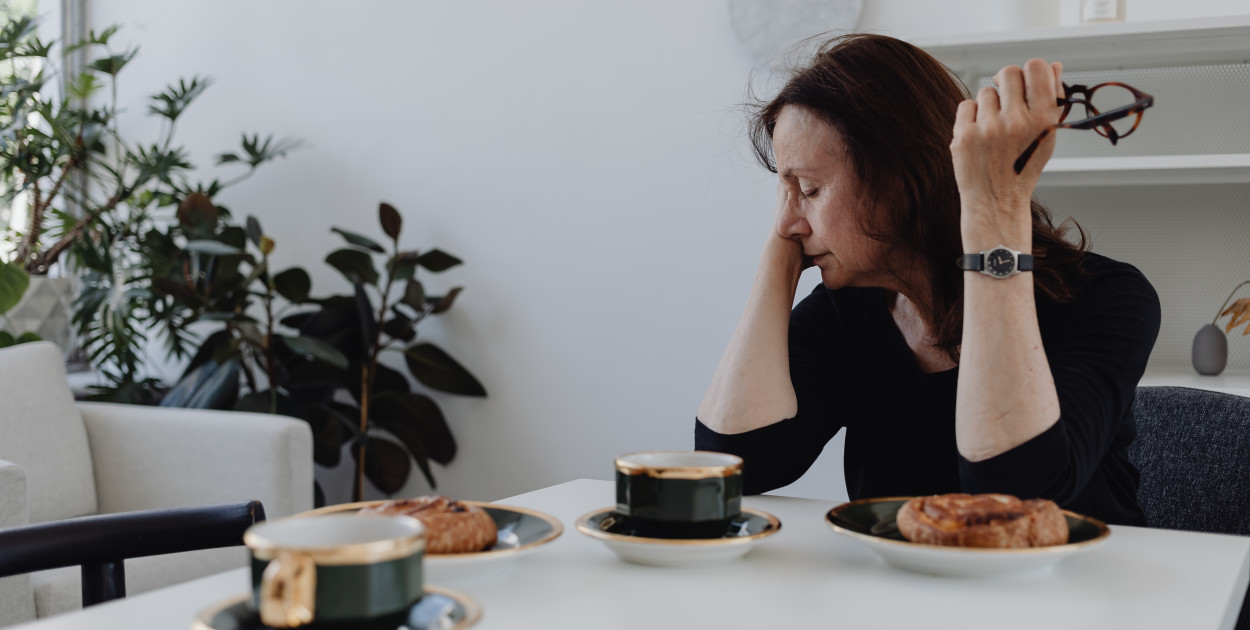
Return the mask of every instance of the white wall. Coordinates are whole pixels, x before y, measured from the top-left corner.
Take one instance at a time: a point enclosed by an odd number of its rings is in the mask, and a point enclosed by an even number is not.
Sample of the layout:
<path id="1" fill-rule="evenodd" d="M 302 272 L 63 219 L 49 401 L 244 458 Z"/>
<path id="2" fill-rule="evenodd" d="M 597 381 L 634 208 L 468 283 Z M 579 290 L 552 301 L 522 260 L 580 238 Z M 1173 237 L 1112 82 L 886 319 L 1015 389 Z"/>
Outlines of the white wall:
<path id="1" fill-rule="evenodd" d="M 146 95 L 181 77 L 206 73 L 218 81 L 186 115 L 179 134 L 200 165 L 235 145 L 241 130 L 302 137 L 311 145 L 219 199 L 238 214 L 255 213 L 278 244 L 277 265 L 301 264 L 313 272 L 315 293 L 342 292 L 347 284 L 320 261 L 340 241 L 328 231 L 333 224 L 376 235 L 376 203 L 387 200 L 404 212 L 408 247 L 438 246 L 463 258 L 467 264 L 427 282 L 433 287 L 466 286 L 456 309 L 420 330 L 469 366 L 491 393 L 485 401 L 438 396 L 462 448 L 455 463 L 437 472 L 441 491 L 464 498 L 495 499 L 579 477 L 609 478 L 613 455 L 634 450 L 690 448 L 695 409 L 743 306 L 773 209 L 774 179 L 749 159 L 740 110 L 753 61 L 732 35 L 723 0 L 641 0 L 625 3 L 395 0 L 362 2 L 218 0 L 87 0 L 93 28 L 123 23 L 120 41 L 142 44 L 141 54 L 123 73 L 124 133 L 156 135 L 156 123 L 142 115 Z M 920 25 L 955 32 L 992 29 L 1006 20 L 985 0 L 933 3 L 910 0 L 866 2 L 862 28 L 904 34 Z M 811 496 L 843 497 L 839 441 L 794 491 Z M 347 498 L 345 476 L 329 485 L 332 501 Z M 405 495 L 428 491 L 415 473 Z M 1228 2 L 1185 3 L 1221 12 Z"/>

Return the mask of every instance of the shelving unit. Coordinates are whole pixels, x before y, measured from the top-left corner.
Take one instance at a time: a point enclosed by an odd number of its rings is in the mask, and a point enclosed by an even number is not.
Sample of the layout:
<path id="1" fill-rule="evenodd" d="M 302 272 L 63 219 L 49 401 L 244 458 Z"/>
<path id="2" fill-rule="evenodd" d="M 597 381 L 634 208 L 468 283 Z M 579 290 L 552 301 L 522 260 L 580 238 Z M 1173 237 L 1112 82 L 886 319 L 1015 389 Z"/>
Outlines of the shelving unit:
<path id="1" fill-rule="evenodd" d="M 1066 71 L 1167 67 L 1204 64 L 1250 63 L 1250 15 L 1156 22 L 1087 24 L 1075 26 L 1030 29 L 919 40 L 915 42 L 963 77 L 971 85 L 973 77 L 996 72 L 1001 66 L 1035 57 L 1063 60 Z M 1126 156 L 1110 158 L 1055 158 L 1048 165 L 1040 185 L 1058 187 L 1100 185 L 1250 183 L 1250 153 L 1159 156 Z"/>
<path id="2" fill-rule="evenodd" d="M 1039 185 L 1053 187 L 1185 184 L 1250 183 L 1250 154 L 1211 154 L 1207 155 L 1130 156 L 1085 158 L 1053 158 L 1044 169 Z"/>
<path id="3" fill-rule="evenodd" d="M 1031 29 L 920 40 L 914 42 L 960 73 L 1022 62 L 1032 57 L 1053 58 L 1061 54 L 1066 71 L 1227 63 L 1250 63 L 1250 15 L 1241 16 L 1153 22 L 1099 23 L 1074 26 Z"/>
<path id="4" fill-rule="evenodd" d="M 1159 293 L 1164 320 L 1143 385 L 1175 385 L 1250 395 L 1250 343 L 1229 337 L 1230 367 L 1221 377 L 1199 376 L 1188 363 L 1193 333 L 1210 319 L 1229 289 L 1250 276 L 1250 145 L 1245 118 L 1250 109 L 1250 15 L 1153 22 L 1088 24 L 914 40 L 974 88 L 1004 65 L 1020 64 L 1033 57 L 1063 61 L 1065 74 L 1081 73 L 1080 83 L 1122 80 L 1156 95 L 1156 106 L 1145 115 L 1143 132 L 1113 147 L 1074 132 L 1067 133 L 1043 172 L 1038 192 L 1060 220 L 1069 213 L 1091 232 L 1095 250 L 1131 263 L 1143 271 Z"/>
<path id="5" fill-rule="evenodd" d="M 1206 376 L 1195 373 L 1192 368 L 1181 366 L 1165 367 L 1148 370 L 1139 384 L 1145 386 L 1175 386 L 1216 391 L 1250 397 L 1250 371 L 1242 370 L 1228 371 L 1216 376 Z"/>

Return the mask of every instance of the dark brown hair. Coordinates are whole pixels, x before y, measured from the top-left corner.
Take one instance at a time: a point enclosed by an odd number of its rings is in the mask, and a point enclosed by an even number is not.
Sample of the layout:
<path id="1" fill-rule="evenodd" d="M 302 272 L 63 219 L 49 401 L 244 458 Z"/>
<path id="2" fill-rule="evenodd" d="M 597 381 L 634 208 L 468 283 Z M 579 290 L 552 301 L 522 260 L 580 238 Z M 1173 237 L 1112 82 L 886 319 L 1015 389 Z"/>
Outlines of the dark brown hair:
<path id="1" fill-rule="evenodd" d="M 957 361 L 963 321 L 963 273 L 955 263 L 961 254 L 960 203 L 950 151 L 957 105 L 969 97 L 966 87 L 952 72 L 923 50 L 905 42 L 881 35 L 851 34 L 833 38 L 821 45 L 808 65 L 795 70 L 775 99 L 752 102 L 751 138 L 757 158 L 770 171 L 777 172 L 771 138 L 780 112 L 787 105 L 802 106 L 833 126 L 841 136 L 869 211 L 859 220 L 866 235 L 923 260 L 930 272 L 930 304 L 922 315 L 932 325 L 935 345 Z M 1083 230 L 1073 222 L 1081 241 L 1075 245 L 1065 240 L 1068 225 L 1055 226 L 1048 210 L 1035 199 L 1031 202 L 1036 297 L 1062 302 L 1072 299 L 1072 281 L 1078 276 L 1088 241 Z"/>

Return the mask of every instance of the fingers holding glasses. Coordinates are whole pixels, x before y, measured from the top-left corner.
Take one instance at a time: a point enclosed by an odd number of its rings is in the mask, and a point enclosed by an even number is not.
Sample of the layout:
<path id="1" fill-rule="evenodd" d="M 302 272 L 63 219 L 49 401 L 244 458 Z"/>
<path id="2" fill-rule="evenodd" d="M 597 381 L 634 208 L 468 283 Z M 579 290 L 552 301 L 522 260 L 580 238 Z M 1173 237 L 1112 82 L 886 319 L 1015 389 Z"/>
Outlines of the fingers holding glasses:
<path id="1" fill-rule="evenodd" d="M 951 147 L 965 134 L 968 127 L 976 124 L 977 110 L 977 102 L 974 100 L 965 100 L 960 102 L 957 108 L 954 130 L 954 140 Z"/>
<path id="2" fill-rule="evenodd" d="M 1001 111 L 1000 104 L 1000 97 L 997 91 L 991 87 L 984 87 L 979 90 L 976 100 L 976 122 L 983 124 L 996 120 Z"/>
<path id="3" fill-rule="evenodd" d="M 993 80 L 998 89 L 998 97 L 1004 117 L 1014 115 L 1040 120 L 1045 119 L 1052 123 L 1056 121 L 1063 108 L 1058 105 L 1058 100 L 1064 96 L 1061 78 L 1062 64 L 1058 62 L 1048 63 L 1041 59 L 1031 59 L 1023 66 L 1006 66 L 997 73 Z"/>
<path id="4" fill-rule="evenodd" d="M 962 197 L 973 205 L 1003 208 L 1025 208 L 1019 212 L 1027 213 L 1028 201 L 1044 166 L 1053 151 L 1054 136 L 1047 131 L 1057 123 L 1062 112 L 1057 100 L 1063 89 L 1060 81 L 1061 65 L 1034 58 L 1023 66 L 1005 66 L 994 77 L 995 88 L 987 87 L 978 91 L 974 99 L 961 103 L 956 113 L 954 136 L 951 146 L 957 181 Z M 1027 152 L 1030 158 L 1020 160 L 1021 152 Z"/>
<path id="5" fill-rule="evenodd" d="M 1011 111 L 1019 107 L 1026 106 L 1025 97 L 1025 80 L 1024 71 L 1018 66 L 1011 65 L 1003 68 L 994 76 L 994 82 L 998 87 L 999 98 L 1004 109 Z"/>
<path id="6" fill-rule="evenodd" d="M 1043 114 L 1049 115 L 1057 112 L 1057 98 L 1063 94 L 1060 81 L 1061 65 L 1057 63 L 1049 64 L 1041 59 L 1031 59 L 1025 65 L 1024 69 L 1026 88 L 1026 96 L 1030 110 Z"/>

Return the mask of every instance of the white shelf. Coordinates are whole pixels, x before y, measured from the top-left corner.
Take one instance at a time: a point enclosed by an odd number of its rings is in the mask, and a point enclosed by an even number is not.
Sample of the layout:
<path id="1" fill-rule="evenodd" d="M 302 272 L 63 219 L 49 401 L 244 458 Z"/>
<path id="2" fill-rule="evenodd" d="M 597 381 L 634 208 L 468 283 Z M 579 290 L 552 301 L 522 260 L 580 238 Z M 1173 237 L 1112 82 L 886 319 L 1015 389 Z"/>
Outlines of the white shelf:
<path id="1" fill-rule="evenodd" d="M 1142 386 L 1179 386 L 1227 393 L 1250 397 L 1250 371 L 1228 371 L 1216 376 L 1206 376 L 1197 374 L 1191 367 L 1162 367 L 1149 369 L 1138 384 Z"/>
<path id="2" fill-rule="evenodd" d="M 1038 186 L 1051 187 L 1107 186 L 1119 185 L 1169 184 L 1250 183 L 1250 154 L 1214 154 L 1202 155 L 1125 156 L 1090 158 L 1052 158 L 1045 167 Z"/>
<path id="3" fill-rule="evenodd" d="M 1002 65 L 1019 64 L 1033 57 L 1062 61 L 1067 71 L 1131 67 L 1150 67 L 1228 63 L 1250 63 L 1250 15 L 1166 21 L 1086 24 L 1075 26 L 1028 29 L 972 35 L 921 39 L 914 42 L 962 75 L 973 73 L 993 74 Z"/>

